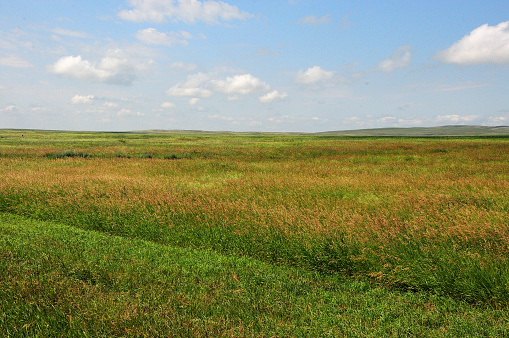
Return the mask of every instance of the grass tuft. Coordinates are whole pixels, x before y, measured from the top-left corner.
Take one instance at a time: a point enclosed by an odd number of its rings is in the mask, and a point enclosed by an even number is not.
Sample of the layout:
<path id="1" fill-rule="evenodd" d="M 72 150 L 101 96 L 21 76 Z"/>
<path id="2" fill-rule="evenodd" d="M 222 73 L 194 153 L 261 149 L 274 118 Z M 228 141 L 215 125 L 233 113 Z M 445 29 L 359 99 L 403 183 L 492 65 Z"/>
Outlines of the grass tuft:
<path id="1" fill-rule="evenodd" d="M 47 153 L 45 156 L 48 158 L 58 159 L 67 158 L 77 157 L 80 158 L 86 158 L 90 157 L 90 154 L 86 152 L 76 152 L 73 150 L 67 150 L 65 151 L 53 153 Z"/>

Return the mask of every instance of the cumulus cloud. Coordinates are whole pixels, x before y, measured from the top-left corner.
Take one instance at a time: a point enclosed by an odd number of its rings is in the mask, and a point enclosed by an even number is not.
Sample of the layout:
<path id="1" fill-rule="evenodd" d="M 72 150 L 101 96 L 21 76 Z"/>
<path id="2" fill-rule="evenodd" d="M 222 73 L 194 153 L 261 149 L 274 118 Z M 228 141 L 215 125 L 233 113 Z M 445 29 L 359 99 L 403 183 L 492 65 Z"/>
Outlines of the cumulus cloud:
<path id="1" fill-rule="evenodd" d="M 161 104 L 161 107 L 164 108 L 174 108 L 175 106 L 175 104 L 171 102 L 165 102 Z"/>
<path id="2" fill-rule="evenodd" d="M 437 116 L 436 119 L 437 122 L 449 122 L 453 123 L 464 122 L 471 122 L 478 118 L 478 117 L 473 115 L 467 116 L 463 116 L 455 114 L 450 114 L 452 115 L 447 115 Z"/>
<path id="3" fill-rule="evenodd" d="M 467 35 L 447 49 L 436 54 L 437 59 L 447 63 L 452 63 L 462 65 L 467 65 L 488 63 L 503 64 L 509 63 L 509 21 L 505 21 L 495 26 L 491 26 L 485 24 L 475 29 Z"/>
<path id="4" fill-rule="evenodd" d="M 251 16 L 250 14 L 242 11 L 236 6 L 233 6 L 221 1 L 174 0 L 128 0 L 133 9 L 128 10 L 124 10 L 118 13 L 118 16 L 126 20 L 140 22 L 155 22 L 159 23 L 167 21 L 168 19 L 174 22 L 194 23 L 198 21 L 202 21 L 211 24 L 217 24 L 221 21 L 243 20 Z"/>
<path id="5" fill-rule="evenodd" d="M 211 96 L 212 96 L 212 92 L 209 90 L 203 88 L 193 87 L 185 88 L 187 87 L 182 87 L 178 85 L 177 85 L 167 90 L 167 95 L 171 96 L 182 97 L 190 97 L 207 98 Z"/>
<path id="6" fill-rule="evenodd" d="M 276 100 L 282 100 L 286 98 L 288 94 L 284 93 L 280 93 L 276 90 L 274 90 L 264 95 L 259 98 L 259 101 L 263 103 L 268 103 L 272 102 Z"/>
<path id="7" fill-rule="evenodd" d="M 137 77 L 135 72 L 143 70 L 143 64 L 136 64 L 125 58 L 111 56 L 107 56 L 101 59 L 100 63 L 93 63 L 87 60 L 82 59 L 81 55 L 76 56 L 68 56 L 60 58 L 56 63 L 48 67 L 49 71 L 54 73 L 60 75 L 79 80 L 94 82 L 101 82 L 120 85 L 131 85 Z"/>
<path id="8" fill-rule="evenodd" d="M 188 102 L 192 105 L 197 103 L 199 99 L 211 97 L 214 92 L 228 94 L 228 100 L 233 101 L 240 100 L 242 95 L 254 94 L 270 90 L 270 86 L 264 82 L 250 74 L 237 75 L 223 79 L 216 79 L 212 78 L 207 74 L 199 73 L 188 76 L 186 80 L 175 85 L 166 91 L 167 96 L 184 97 L 189 97 L 192 99 Z M 272 93 L 272 97 L 267 96 L 266 100 L 276 99 L 280 96 L 287 94 Z"/>
<path id="9" fill-rule="evenodd" d="M 191 34 L 187 32 L 171 32 L 169 33 L 159 32 L 154 28 L 147 28 L 139 31 L 135 35 L 137 39 L 146 44 L 153 45 L 159 45 L 170 46 L 174 44 L 188 45 L 187 39 L 193 38 Z"/>
<path id="10" fill-rule="evenodd" d="M 169 96 L 186 97 L 207 98 L 212 96 L 212 92 L 202 86 L 209 80 L 209 76 L 203 73 L 199 73 L 188 76 L 187 80 L 179 83 L 167 90 L 166 94 Z"/>
<path id="11" fill-rule="evenodd" d="M 244 95 L 269 90 L 270 86 L 264 82 L 250 74 L 245 74 L 241 75 L 237 75 L 232 77 L 227 77 L 226 80 L 216 80 L 212 81 L 212 85 L 217 91 L 228 94 L 239 94 Z"/>
<path id="12" fill-rule="evenodd" d="M 29 62 L 24 60 L 17 56 L 13 55 L 1 58 L 0 59 L 0 65 L 1 65 L 18 68 L 29 68 L 34 66 Z"/>
<path id="13" fill-rule="evenodd" d="M 318 66 L 313 66 L 305 71 L 299 70 L 293 81 L 300 84 L 311 84 L 320 82 L 331 79 L 334 75 L 334 72 L 325 70 Z"/>
<path id="14" fill-rule="evenodd" d="M 72 98 L 71 99 L 71 103 L 74 104 L 91 104 L 95 97 L 93 96 L 95 95 L 80 96 L 82 95 L 76 95 Z"/>
<path id="15" fill-rule="evenodd" d="M 310 15 L 302 18 L 297 21 L 302 24 L 316 25 L 323 24 L 330 22 L 330 15 L 328 14 L 321 17 L 318 17 L 314 15 Z"/>
<path id="16" fill-rule="evenodd" d="M 411 61 L 411 53 L 410 46 L 402 46 L 397 49 L 392 56 L 385 60 L 381 62 L 377 65 L 377 69 L 384 72 L 389 73 L 393 72 L 399 69 L 405 68 L 410 65 Z"/>

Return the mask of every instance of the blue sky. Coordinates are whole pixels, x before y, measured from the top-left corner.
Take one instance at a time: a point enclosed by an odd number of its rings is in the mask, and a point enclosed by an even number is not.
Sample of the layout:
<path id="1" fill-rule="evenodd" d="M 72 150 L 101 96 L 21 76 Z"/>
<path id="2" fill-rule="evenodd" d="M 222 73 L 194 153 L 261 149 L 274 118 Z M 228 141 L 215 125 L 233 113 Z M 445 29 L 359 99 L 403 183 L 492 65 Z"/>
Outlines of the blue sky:
<path id="1" fill-rule="evenodd" d="M 509 125 L 509 1 L 315 1 L 293 0 L 272 1 L 258 0 L 245 1 L 151 0 L 65 1 L 17 0 L 0 2 L 0 128 L 19 128 L 118 131 L 157 129 L 189 129 L 245 131 L 285 131 L 308 132 L 370 128 L 428 126 L 460 124 L 479 125 Z"/>

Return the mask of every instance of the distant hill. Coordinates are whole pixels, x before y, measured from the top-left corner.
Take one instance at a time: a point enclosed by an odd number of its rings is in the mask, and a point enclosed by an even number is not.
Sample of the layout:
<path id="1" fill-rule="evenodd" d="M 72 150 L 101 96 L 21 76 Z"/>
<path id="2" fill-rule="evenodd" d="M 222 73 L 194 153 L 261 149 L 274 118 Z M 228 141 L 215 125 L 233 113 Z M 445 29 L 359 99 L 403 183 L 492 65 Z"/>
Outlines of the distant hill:
<path id="1" fill-rule="evenodd" d="M 363 136 L 412 137 L 445 137 L 450 136 L 454 137 L 469 136 L 509 136 L 509 126 L 480 126 L 458 125 L 448 125 L 450 126 L 428 127 L 394 128 L 380 128 L 366 129 L 348 130 L 330 131 L 313 133 L 297 132 L 245 132 L 223 131 L 189 130 L 168 130 L 164 129 L 138 130 L 119 132 L 114 132 L 102 131 L 97 133 L 142 134 L 162 134 L 185 135 L 191 134 L 208 136 L 219 135 L 273 135 L 277 136 L 294 135 L 318 135 L 341 136 Z M 0 131 L 35 132 L 59 132 L 82 133 L 88 133 L 91 131 L 80 131 L 48 130 L 26 129 L 0 129 Z"/>
<path id="2" fill-rule="evenodd" d="M 358 136 L 438 136 L 486 136 L 509 135 L 509 126 L 493 126 L 495 127 L 482 126 L 452 125 L 450 126 L 428 127 L 396 128 L 387 128 L 367 129 L 336 131 L 332 131 L 316 133 L 318 135 Z"/>
<path id="3" fill-rule="evenodd" d="M 134 133 L 154 133 L 177 134 L 191 134 L 214 135 L 319 135 L 342 136 L 400 136 L 413 137 L 468 136 L 509 136 L 509 126 L 480 126 L 458 125 L 448 125 L 450 126 L 428 127 L 394 128 L 380 128 L 368 129 L 348 130 L 330 131 L 313 133 L 293 132 L 243 132 L 221 131 L 185 130 L 155 130 L 131 131 Z"/>

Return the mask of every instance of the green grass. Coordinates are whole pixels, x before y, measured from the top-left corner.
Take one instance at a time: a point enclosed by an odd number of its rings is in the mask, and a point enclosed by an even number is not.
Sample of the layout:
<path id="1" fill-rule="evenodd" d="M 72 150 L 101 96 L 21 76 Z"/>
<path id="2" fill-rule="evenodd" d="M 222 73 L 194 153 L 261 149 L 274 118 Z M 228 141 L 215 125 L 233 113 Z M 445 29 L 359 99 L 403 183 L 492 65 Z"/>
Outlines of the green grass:
<path id="1" fill-rule="evenodd" d="M 174 335 L 193 336 L 495 336 L 507 335 L 507 308 L 509 300 L 509 139 L 505 137 L 420 138 L 390 137 L 377 138 L 287 134 L 131 133 L 82 133 L 23 131 L 0 131 L 0 212 L 1 216 L 0 327 L 11 335 L 42 336 L 163 335 L 169 327 Z"/>
<path id="2" fill-rule="evenodd" d="M 307 270 L 269 264 L 245 257 L 226 256 L 209 251 L 185 249 L 87 231 L 55 223 L 35 221 L 17 216 L 2 214 L 0 218 L 0 328 L 5 336 L 49 337 L 58 336 L 171 336 L 194 337 L 229 336 L 265 337 L 280 336 L 420 336 L 435 337 L 458 336 L 503 336 L 509 334 L 509 316 L 507 311 L 479 307 L 426 293 L 400 293 L 376 287 L 367 282 L 314 273 Z"/>

